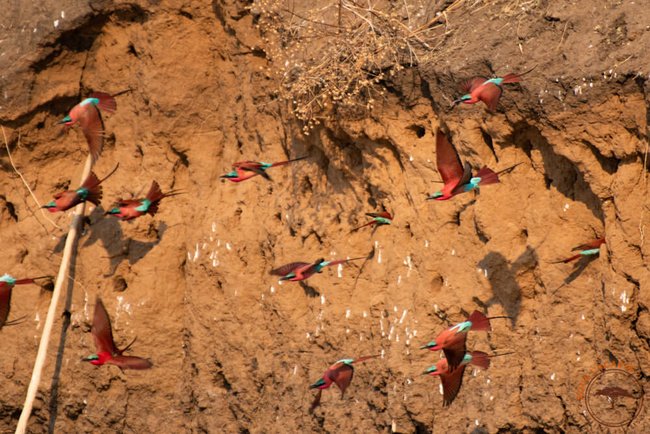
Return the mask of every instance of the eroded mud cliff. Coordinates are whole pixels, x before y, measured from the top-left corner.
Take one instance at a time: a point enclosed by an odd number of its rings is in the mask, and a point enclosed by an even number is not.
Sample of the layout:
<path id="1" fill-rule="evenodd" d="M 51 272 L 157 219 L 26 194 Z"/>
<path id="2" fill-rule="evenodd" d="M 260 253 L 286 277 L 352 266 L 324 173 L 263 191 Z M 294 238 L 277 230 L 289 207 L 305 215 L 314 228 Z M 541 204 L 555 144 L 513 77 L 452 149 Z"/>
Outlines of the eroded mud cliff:
<path id="1" fill-rule="evenodd" d="M 650 246 L 644 236 L 650 221 L 647 181 L 649 79 L 650 13 L 640 2 L 540 1 L 464 2 L 446 16 L 445 35 L 425 63 L 406 67 L 377 85 L 386 92 L 367 112 L 331 109 L 307 136 L 278 92 L 277 66 L 247 1 L 125 1 L 45 2 L 37 6 L 13 1 L 0 29 L 0 119 L 14 163 L 42 205 L 57 191 L 78 186 L 87 150 L 81 131 L 74 128 L 62 138 L 55 122 L 91 91 L 132 91 L 118 97 L 118 112 L 104 119 L 108 140 L 94 171 L 102 178 L 119 162 L 121 168 L 105 183 L 103 206 L 91 209 L 70 281 L 70 321 L 58 319 L 29 431 L 132 432 L 475 432 L 600 430 L 576 397 L 581 377 L 603 362 L 622 361 L 634 367 L 634 376 L 648 389 L 650 341 Z M 2 270 L 17 277 L 57 273 L 70 213 L 43 214 L 12 166 L 3 141 L 0 153 L 0 235 Z M 24 400 L 51 292 L 35 285 L 14 289 L 11 318 L 27 315 L 23 324 L 2 328 L 0 431 L 13 431 Z M 460 321 L 475 309 L 512 318 L 493 322 L 493 333 L 470 333 L 468 344 L 473 350 L 516 353 L 493 361 L 488 371 L 469 369 L 456 402 L 443 409 L 438 379 L 419 375 L 440 357 L 419 348 L 445 328 Z M 521 163 L 498 184 L 441 203 L 423 200 L 440 187 L 435 162 L 434 132 L 442 125 L 465 161 L 498 169 Z M 95 295 L 100 293 L 111 316 L 119 345 L 138 337 L 132 353 L 151 359 L 153 370 L 124 373 L 112 366 L 94 367 L 80 360 L 94 351 L 90 326 Z M 536 66 L 520 84 L 506 86 L 497 113 L 487 112 L 482 104 L 451 108 L 459 81 L 475 75 L 495 76 Z M 125 223 L 102 215 L 115 199 L 143 195 L 154 178 L 165 190 L 182 189 L 186 194 L 163 200 L 158 215 Z M 308 414 L 314 393 L 308 389 L 336 359 L 383 354 L 356 367 L 354 380 L 342 400 L 334 388 L 324 392 L 321 407 Z M 289 262 L 362 256 L 375 249 L 371 260 L 325 270 L 302 284 L 278 282 L 268 271 Z M 309 159 L 270 171 L 273 182 L 258 177 L 236 185 L 220 178 L 236 160 L 277 161 L 308 155 Z M 572 266 L 557 263 L 575 246 L 601 236 L 608 241 L 599 258 Z M 393 225 L 348 233 L 383 204 L 394 216 Z M 646 408 L 629 429 L 640 433 L 650 429 Z M 433 2 L 441 10 L 452 2 Z"/>

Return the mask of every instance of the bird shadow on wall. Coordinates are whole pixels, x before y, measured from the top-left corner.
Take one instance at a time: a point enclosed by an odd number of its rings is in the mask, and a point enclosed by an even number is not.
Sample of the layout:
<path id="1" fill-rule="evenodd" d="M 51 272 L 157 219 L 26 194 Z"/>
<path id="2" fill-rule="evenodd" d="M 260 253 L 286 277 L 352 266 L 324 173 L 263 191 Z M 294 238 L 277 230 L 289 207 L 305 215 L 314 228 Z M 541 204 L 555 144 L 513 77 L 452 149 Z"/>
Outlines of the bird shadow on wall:
<path id="1" fill-rule="evenodd" d="M 104 209 L 100 206 L 94 209 L 89 216 L 91 223 L 88 229 L 89 235 L 82 247 L 86 247 L 92 245 L 100 239 L 104 247 L 110 260 L 109 271 L 103 277 L 110 277 L 114 275 L 118 267 L 125 259 L 129 261 L 130 265 L 133 265 L 146 256 L 151 249 L 161 242 L 164 233 L 170 227 L 164 222 L 160 222 L 157 228 L 153 228 L 153 222 L 151 229 L 156 235 L 155 241 L 141 241 L 135 240 L 129 237 L 125 237 L 122 228 L 122 224 L 130 224 L 127 222 L 122 222 L 116 218 L 104 216 Z"/>
<path id="2" fill-rule="evenodd" d="M 517 280 L 517 276 L 532 270 L 536 267 L 538 260 L 536 251 L 528 245 L 526 249 L 511 265 L 501 253 L 493 251 L 488 253 L 476 266 L 486 270 L 488 279 L 492 289 L 493 296 L 486 301 L 476 300 L 480 305 L 486 308 L 498 304 L 502 306 L 506 314 L 511 320 L 513 327 L 516 325 L 517 318 L 521 307 L 522 293 L 522 289 Z"/>
<path id="3" fill-rule="evenodd" d="M 557 152 L 538 128 L 523 121 L 514 124 L 512 136 L 506 138 L 503 143 L 510 143 L 514 146 L 522 149 L 532 162 L 532 150 L 538 151 L 541 156 L 544 168 L 543 174 L 547 189 L 554 187 L 569 200 L 581 202 L 588 208 L 597 219 L 604 223 L 604 213 L 602 207 L 602 201 L 592 189 L 585 176 L 571 160 Z M 620 162 L 615 158 L 606 157 L 599 153 L 596 147 L 584 141 L 583 145 L 590 150 L 603 170 L 609 174 L 615 173 Z"/>
<path id="4" fill-rule="evenodd" d="M 570 284 L 580 276 L 589 265 L 592 262 L 598 258 L 598 255 L 590 255 L 588 256 L 584 256 L 581 258 L 574 264 L 572 272 L 564 279 L 562 284 L 551 293 L 554 294 L 558 291 L 565 286 Z"/>
<path id="5" fill-rule="evenodd" d="M 309 285 L 303 281 L 298 281 L 299 284 L 303 290 L 305 294 L 306 295 L 311 298 L 319 297 L 320 293 L 313 287 Z"/>

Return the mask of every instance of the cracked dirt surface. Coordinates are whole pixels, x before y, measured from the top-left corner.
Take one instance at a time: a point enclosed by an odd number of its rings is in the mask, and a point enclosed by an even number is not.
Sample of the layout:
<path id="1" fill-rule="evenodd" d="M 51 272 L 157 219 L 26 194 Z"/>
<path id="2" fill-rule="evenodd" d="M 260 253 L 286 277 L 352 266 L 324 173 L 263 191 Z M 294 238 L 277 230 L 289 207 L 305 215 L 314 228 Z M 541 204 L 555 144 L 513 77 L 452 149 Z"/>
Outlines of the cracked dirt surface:
<path id="1" fill-rule="evenodd" d="M 508 0 L 448 14 L 447 35 L 428 63 L 401 71 L 384 84 L 387 96 L 364 117 L 335 110 L 306 137 L 276 93 L 279 85 L 255 19 L 243 1 L 213 0 L 51 2 L 39 6 L 13 1 L 0 29 L 0 118 L 16 165 L 42 204 L 60 189 L 78 186 L 86 150 L 79 128 L 60 138 L 56 122 L 89 91 L 132 91 L 118 97 L 118 112 L 104 119 L 108 137 L 95 171 L 101 178 L 120 161 L 120 169 L 104 185 L 104 204 L 90 212 L 73 275 L 71 317 L 58 319 L 29 431 L 190 432 L 579 432 L 602 429 L 585 415 L 576 391 L 583 376 L 601 363 L 619 361 L 634 365 L 634 375 L 647 389 L 650 370 L 650 249 L 644 233 L 650 225 L 647 166 L 650 64 L 642 54 L 650 46 L 649 11 L 638 3 L 609 1 L 525 2 L 523 13 Z M 65 233 L 45 220 L 13 169 L 3 146 L 0 150 L 0 236 L 3 270 L 17 277 L 57 273 Z M 51 293 L 35 285 L 14 289 L 11 318 L 28 315 L 23 324 L 2 328 L 0 432 L 16 428 Z M 513 318 L 493 321 L 493 333 L 470 333 L 467 346 L 480 351 L 517 353 L 494 360 L 488 371 L 468 369 L 459 395 L 450 408 L 443 408 L 438 379 L 418 375 L 439 359 L 437 354 L 418 349 L 445 328 L 466 318 L 475 309 Z M 500 169 L 522 162 L 497 185 L 441 203 L 423 200 L 439 188 L 433 132 L 442 125 L 463 160 Z M 94 351 L 89 325 L 96 293 L 104 298 L 120 346 L 138 335 L 132 354 L 150 358 L 155 366 L 149 371 L 123 373 L 111 366 L 96 368 L 80 361 Z M 525 71 L 536 65 L 536 70 L 505 89 L 497 113 L 491 114 L 481 105 L 450 108 L 459 81 L 472 76 Z M 127 223 L 101 217 L 113 198 L 143 195 L 154 178 L 164 190 L 183 189 L 186 194 L 163 200 L 159 214 Z M 343 400 L 335 389 L 324 391 L 321 406 L 309 415 L 313 391 L 307 390 L 335 360 L 381 353 L 384 357 L 359 364 Z M 288 262 L 362 256 L 374 249 L 373 259 L 330 268 L 301 284 L 278 283 L 267 272 Z M 218 178 L 237 160 L 279 161 L 307 155 L 307 160 L 270 170 L 273 183 L 257 177 L 237 185 Z M 575 246 L 603 235 L 607 239 L 599 258 L 581 260 L 576 268 L 559 263 Z M 383 204 L 395 215 L 393 225 L 348 233 Z M 630 433 L 650 430 L 647 408 L 630 427 Z M 62 213 L 48 216 L 65 229 L 72 216 Z"/>

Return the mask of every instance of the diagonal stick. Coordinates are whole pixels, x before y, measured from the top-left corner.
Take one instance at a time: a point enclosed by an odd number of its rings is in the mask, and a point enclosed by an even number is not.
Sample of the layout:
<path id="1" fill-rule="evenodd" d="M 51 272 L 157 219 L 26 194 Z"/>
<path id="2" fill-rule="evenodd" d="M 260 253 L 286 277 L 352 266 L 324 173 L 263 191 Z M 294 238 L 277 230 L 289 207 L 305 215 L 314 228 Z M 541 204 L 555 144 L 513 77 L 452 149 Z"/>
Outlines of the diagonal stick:
<path id="1" fill-rule="evenodd" d="M 57 306 L 64 284 L 68 279 L 70 264 L 77 254 L 74 250 L 76 243 L 78 234 L 82 227 L 83 220 L 85 209 L 85 201 L 75 206 L 75 213 L 67 237 L 62 260 L 60 267 L 42 334 L 38 352 L 22 412 L 16 430 L 16 434 L 24 434 L 26 430 L 27 424 L 32 411 L 33 405 L 41 378 L 53 325 L 56 314 Z M 89 155 L 86 161 L 82 176 L 82 181 L 87 178 L 90 172 L 92 164 L 91 156 Z"/>

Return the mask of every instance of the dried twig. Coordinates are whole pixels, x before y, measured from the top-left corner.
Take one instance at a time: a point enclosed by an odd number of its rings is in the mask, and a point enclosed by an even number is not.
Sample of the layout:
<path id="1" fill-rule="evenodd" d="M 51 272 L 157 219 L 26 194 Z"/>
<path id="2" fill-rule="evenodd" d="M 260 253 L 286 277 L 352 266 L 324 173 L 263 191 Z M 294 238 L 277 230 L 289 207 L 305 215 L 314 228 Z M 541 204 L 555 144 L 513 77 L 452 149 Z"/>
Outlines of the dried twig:
<path id="1" fill-rule="evenodd" d="M 565 24 L 561 37 L 560 41 L 557 46 L 555 51 L 559 50 L 564 40 L 565 32 L 566 34 L 567 27 L 570 21 L 571 20 L 567 20 L 567 21 Z"/>
<path id="2" fill-rule="evenodd" d="M 3 126 L 0 126 L 4 140 L 5 145 L 10 162 L 14 170 L 20 177 L 34 200 L 37 204 L 44 218 L 54 225 L 57 229 L 64 229 L 59 226 L 47 216 L 41 207 L 40 203 L 34 194 L 21 172 L 17 169 L 10 152 L 4 128 Z"/>

